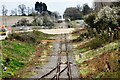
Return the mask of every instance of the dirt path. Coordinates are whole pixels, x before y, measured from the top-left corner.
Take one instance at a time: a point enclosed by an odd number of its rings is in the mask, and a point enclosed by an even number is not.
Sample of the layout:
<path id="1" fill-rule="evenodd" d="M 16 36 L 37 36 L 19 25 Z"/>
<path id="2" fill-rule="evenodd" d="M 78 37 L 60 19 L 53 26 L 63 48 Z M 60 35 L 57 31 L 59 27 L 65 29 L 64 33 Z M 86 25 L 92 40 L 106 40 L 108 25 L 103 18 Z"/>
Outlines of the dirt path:
<path id="1" fill-rule="evenodd" d="M 38 70 L 38 74 L 34 76 L 31 77 L 34 78 L 39 78 L 54 68 L 57 64 L 58 58 L 59 46 L 59 42 L 54 42 L 53 45 L 53 51 L 50 59 L 48 63 L 49 64 L 47 64 L 40 68 L 36 69 L 37 72 Z M 75 64 L 74 57 L 74 55 L 72 51 L 72 45 L 70 42 L 68 45 L 68 51 L 70 52 L 69 56 L 71 64 L 71 70 L 72 78 L 79 78 L 79 75 L 77 70 L 78 70 Z M 67 70 L 65 70 L 60 76 L 60 78 L 68 78 L 67 75 Z M 64 53 L 63 54 L 61 57 L 61 62 L 65 62 L 66 60 L 66 55 L 65 57 Z M 53 74 L 56 74 L 56 71 L 55 71 L 50 75 L 49 75 L 46 77 L 44 78 L 51 78 L 55 75 Z M 64 52 L 64 51 L 65 49 L 65 45 L 63 42 L 62 47 L 63 52 Z M 60 67 L 61 71 L 64 67 L 65 69 L 65 64 L 61 64 L 61 69 Z M 60 38 L 60 36 L 56 37 L 56 40 L 59 40 Z"/>

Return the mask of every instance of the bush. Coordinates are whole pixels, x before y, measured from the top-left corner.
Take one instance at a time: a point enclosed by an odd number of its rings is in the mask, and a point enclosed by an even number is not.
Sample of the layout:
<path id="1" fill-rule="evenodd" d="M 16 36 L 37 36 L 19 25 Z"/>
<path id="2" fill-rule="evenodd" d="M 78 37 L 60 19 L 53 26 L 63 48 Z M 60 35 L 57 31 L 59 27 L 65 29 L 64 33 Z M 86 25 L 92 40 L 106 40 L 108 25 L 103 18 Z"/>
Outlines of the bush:
<path id="1" fill-rule="evenodd" d="M 22 34 L 21 36 L 20 34 L 20 39 L 18 40 L 30 43 L 35 43 L 36 41 L 36 37 L 34 35 L 30 34 Z"/>
<path id="2" fill-rule="evenodd" d="M 118 23 L 120 22 L 116 21 L 119 19 L 119 8 L 114 8 L 113 6 L 113 8 L 106 6 L 107 7 L 103 7 L 103 9 L 102 9 L 98 12 L 96 17 L 94 21 L 95 25 L 96 23 L 97 25 L 100 29 L 105 30 L 106 29 L 107 30 L 110 26 L 110 28 L 115 29 L 119 24 Z"/>
<path id="3" fill-rule="evenodd" d="M 21 38 L 20 37 L 18 34 L 14 33 L 9 35 L 8 35 L 10 40 L 17 39 Z"/>
<path id="4" fill-rule="evenodd" d="M 43 24 L 41 25 L 46 26 L 54 26 L 54 23 L 47 19 L 43 19 Z"/>
<path id="5" fill-rule="evenodd" d="M 96 13 L 92 13 L 88 15 L 87 14 L 84 18 L 84 21 L 92 28 L 96 27 L 95 26 L 94 21 L 96 17 Z"/>
<path id="6" fill-rule="evenodd" d="M 93 39 L 90 43 L 89 46 L 91 49 L 95 49 L 102 46 L 103 42 L 98 38 L 97 39 Z"/>
<path id="7" fill-rule="evenodd" d="M 14 34 L 9 35 L 9 39 L 11 40 L 15 39 L 23 42 L 31 43 L 35 43 L 36 41 L 36 37 L 32 34 L 26 33 L 22 34 L 18 34 L 14 33 Z"/>
<path id="8" fill-rule="evenodd" d="M 97 36 L 97 37 L 90 42 L 89 46 L 91 49 L 95 49 L 102 46 L 107 43 L 110 42 L 110 36 L 106 33 L 104 33 Z"/>
<path id="9" fill-rule="evenodd" d="M 103 40 L 103 44 L 104 43 L 110 42 L 110 37 L 108 33 L 104 33 L 100 35 L 99 38 L 102 42 Z"/>

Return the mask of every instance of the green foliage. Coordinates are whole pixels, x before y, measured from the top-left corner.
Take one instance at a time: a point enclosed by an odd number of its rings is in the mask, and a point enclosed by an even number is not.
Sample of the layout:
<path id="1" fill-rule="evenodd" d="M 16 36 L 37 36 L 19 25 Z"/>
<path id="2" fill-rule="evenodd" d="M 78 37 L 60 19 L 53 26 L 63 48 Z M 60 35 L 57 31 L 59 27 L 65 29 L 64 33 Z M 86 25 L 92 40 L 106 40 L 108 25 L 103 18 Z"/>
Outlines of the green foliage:
<path id="1" fill-rule="evenodd" d="M 43 17 L 42 18 L 38 18 L 34 19 L 32 23 L 30 23 L 34 26 L 46 26 L 44 27 L 48 26 L 48 28 L 52 28 L 53 25 L 54 27 L 54 23 L 50 20 L 48 15 L 50 15 L 46 12 L 42 14 Z"/>
<path id="2" fill-rule="evenodd" d="M 96 27 L 95 26 L 94 21 L 96 17 L 96 13 L 92 13 L 88 15 L 87 14 L 84 18 L 84 21 L 92 28 Z"/>
<path id="3" fill-rule="evenodd" d="M 18 21 L 14 26 L 13 24 L 13 27 L 18 26 L 29 26 L 33 25 L 28 22 L 30 21 L 25 18 L 22 18 L 22 19 Z"/>
<path id="4" fill-rule="evenodd" d="M 79 64 L 94 58 L 97 57 L 98 57 L 104 53 L 109 53 L 116 50 L 117 48 L 118 50 L 118 43 L 117 42 L 113 42 L 109 44 L 108 44 L 103 47 L 102 47 L 95 49 L 89 50 L 88 48 L 88 50 L 84 52 L 84 50 L 82 53 L 80 49 L 80 51 L 83 55 L 82 54 L 82 58 L 80 58 L 77 62 L 78 64 L 79 62 Z M 88 45 L 88 47 L 89 47 L 89 46 Z"/>
<path id="5" fill-rule="evenodd" d="M 90 71 L 88 67 L 86 67 L 84 68 L 81 70 L 80 69 L 80 74 L 84 75 L 82 76 L 87 76 L 88 73 L 89 75 Z"/>
<path id="6" fill-rule="evenodd" d="M 46 34 L 42 32 L 33 30 L 35 31 L 31 32 L 35 35 L 37 40 L 49 40 L 51 36 L 55 36 L 54 35 L 48 34 Z"/>
<path id="7" fill-rule="evenodd" d="M 48 40 L 50 36 L 54 36 L 52 35 L 45 34 L 43 33 L 38 31 L 34 31 L 32 32 L 20 33 L 18 34 L 16 33 L 9 35 L 9 38 L 5 40 L 2 41 L 2 54 L 3 52 L 2 57 L 3 55 L 1 62 L 2 60 L 2 65 L 3 63 L 2 67 L 4 68 L 7 67 L 6 71 L 3 71 L 3 69 L 0 70 L 2 73 L 2 78 L 11 78 L 13 75 L 14 77 L 17 72 L 18 71 L 26 66 L 35 54 L 34 53 L 36 49 L 35 49 L 37 44 L 34 44 L 38 42 L 36 41 L 42 40 L 46 40 L 46 39 Z"/>
<path id="8" fill-rule="evenodd" d="M 117 28 L 120 24 L 120 8 L 118 7 L 113 7 L 111 8 L 107 6 L 106 7 L 102 7 L 104 8 L 102 9 L 97 13 L 93 13 L 89 14 L 84 17 L 84 21 L 88 24 L 89 27 L 87 28 L 88 30 L 88 34 L 90 38 L 94 37 L 92 38 L 97 37 L 96 39 L 92 41 L 90 45 L 92 49 L 99 47 L 100 47 L 107 42 L 114 41 L 112 40 L 118 39 L 118 33 L 116 31 Z"/>
<path id="9" fill-rule="evenodd" d="M 96 78 L 119 78 L 119 76 L 120 72 L 100 72 L 102 73 L 98 74 Z"/>
<path id="10" fill-rule="evenodd" d="M 119 26 L 120 26 L 120 16 L 117 21 Z"/>
<path id="11" fill-rule="evenodd" d="M 89 45 L 91 49 L 95 49 L 102 46 L 103 42 L 101 41 L 99 40 L 101 39 L 93 39 Z"/>
<path id="12" fill-rule="evenodd" d="M 94 22 L 99 28 L 104 30 L 109 28 L 109 27 L 113 29 L 117 27 L 118 27 L 118 22 L 116 21 L 120 18 L 119 13 L 119 8 L 114 7 L 112 8 L 111 8 L 107 6 L 105 7 L 102 8 L 104 9 L 101 9 L 98 13 Z"/>
<path id="13" fill-rule="evenodd" d="M 6 40 L 2 41 L 2 43 L 3 47 L 2 45 L 3 49 L 2 48 L 3 55 L 2 61 L 3 65 L 3 69 L 5 67 L 7 67 L 6 71 L 2 71 L 2 77 L 4 78 L 5 77 L 10 78 L 11 76 L 15 76 L 15 74 L 17 71 L 25 66 L 25 64 L 29 62 L 29 59 L 32 54 L 31 53 L 35 52 L 35 46 L 31 44 L 26 43 L 22 43 L 18 41 L 13 41 Z M 6 58 L 8 58 L 11 60 L 8 62 L 6 62 Z"/>
<path id="14" fill-rule="evenodd" d="M 35 31 L 35 30 L 32 32 L 28 32 L 19 34 L 15 33 L 14 33 L 10 35 L 9 36 L 10 41 L 11 40 L 15 40 L 13 39 L 18 40 L 24 42 L 35 44 L 37 44 L 35 43 L 39 40 L 43 40 L 50 39 L 49 37 L 54 35 L 45 34 L 39 31 Z"/>
<path id="15" fill-rule="evenodd" d="M 41 25 L 46 26 L 54 26 L 54 24 L 45 16 L 43 19 L 43 24 Z"/>
<path id="16" fill-rule="evenodd" d="M 120 13 L 119 15 L 120 11 L 119 7 L 113 7 L 111 8 L 107 6 L 106 7 L 102 7 L 104 8 L 102 9 L 97 13 L 93 13 L 89 14 L 84 17 L 85 22 L 91 27 L 89 28 L 96 28 L 96 31 L 99 33 L 106 30 L 107 31 L 109 32 L 110 29 L 114 30 L 115 29 L 120 25 L 119 22 L 120 24 L 120 15 L 119 17 Z"/>
<path id="17" fill-rule="evenodd" d="M 112 2 L 112 5 L 116 7 L 120 7 L 119 3 L 120 5 L 120 1 L 117 2 Z"/>
<path id="18" fill-rule="evenodd" d="M 47 11 L 47 5 L 45 3 L 39 2 L 41 3 L 37 2 L 35 4 L 35 10 L 41 13 L 44 11 Z"/>
<path id="19" fill-rule="evenodd" d="M 33 34 L 27 33 L 19 34 L 13 33 L 15 34 L 11 34 L 9 37 L 9 39 L 14 39 L 25 42 L 30 43 L 35 43 L 36 42 L 36 38 Z"/>
<path id="20" fill-rule="evenodd" d="M 41 20 L 36 19 L 32 21 L 34 22 L 30 23 L 34 26 L 42 26 L 42 24 Z"/>
<path id="21" fill-rule="evenodd" d="M 90 13 L 91 9 L 88 5 L 89 4 L 84 4 L 83 7 L 82 11 L 83 15 L 86 15 Z"/>
<path id="22" fill-rule="evenodd" d="M 67 18 L 65 19 L 70 18 L 70 20 L 82 19 L 80 18 L 82 18 L 82 14 L 78 9 L 73 7 L 74 8 L 70 7 L 72 8 L 67 8 L 64 13 L 64 18 Z"/>
<path id="23" fill-rule="evenodd" d="M 110 42 L 110 36 L 106 33 L 107 34 L 104 33 L 98 36 L 94 39 L 91 41 L 89 45 L 91 49 L 97 49 L 97 48 L 102 46 L 107 43 Z"/>

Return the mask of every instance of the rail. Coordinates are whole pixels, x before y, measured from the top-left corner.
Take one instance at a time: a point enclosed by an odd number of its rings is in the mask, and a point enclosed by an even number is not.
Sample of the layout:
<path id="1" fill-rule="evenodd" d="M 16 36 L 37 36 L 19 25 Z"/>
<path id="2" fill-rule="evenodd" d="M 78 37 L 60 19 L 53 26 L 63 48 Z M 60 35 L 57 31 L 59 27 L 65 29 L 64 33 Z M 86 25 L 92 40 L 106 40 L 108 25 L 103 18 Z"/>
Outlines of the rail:
<path id="1" fill-rule="evenodd" d="M 57 64 L 58 65 L 54 67 L 56 68 L 54 68 L 50 71 L 38 79 L 42 79 L 49 75 L 55 71 L 56 71 L 56 74 L 50 79 L 53 80 L 54 79 L 59 80 L 60 79 L 60 75 L 67 69 L 67 72 L 68 80 L 72 80 L 71 69 L 71 67 L 70 62 L 71 64 L 69 57 L 69 52 L 68 54 L 69 50 L 68 52 L 68 47 L 67 34 L 61 34 L 61 37 L 59 41 L 59 50 L 60 50 L 57 56 L 58 56 Z M 64 38 L 65 45 L 65 49 L 66 55 L 65 54 L 66 57 L 66 61 L 67 59 L 66 63 L 62 63 L 61 60 L 62 56 L 61 58 L 62 48 L 62 41 L 63 43 L 62 37 L 64 37 L 63 40 Z M 61 67 L 61 64 L 66 64 L 66 67 L 61 70 L 60 71 Z"/>

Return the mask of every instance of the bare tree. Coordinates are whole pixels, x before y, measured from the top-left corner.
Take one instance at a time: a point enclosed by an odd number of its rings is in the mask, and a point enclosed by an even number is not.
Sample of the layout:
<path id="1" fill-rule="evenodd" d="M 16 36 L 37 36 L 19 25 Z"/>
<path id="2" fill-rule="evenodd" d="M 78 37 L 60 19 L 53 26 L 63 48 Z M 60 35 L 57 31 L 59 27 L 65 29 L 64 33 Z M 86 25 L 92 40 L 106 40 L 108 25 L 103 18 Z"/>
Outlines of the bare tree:
<path id="1" fill-rule="evenodd" d="M 78 5 L 77 4 L 77 8 L 81 13 L 82 9 L 82 6 Z"/>
<path id="2" fill-rule="evenodd" d="M 32 6 L 31 13 L 35 13 L 35 11 L 33 7 Z"/>
<path id="3" fill-rule="evenodd" d="M 36 16 L 37 15 L 34 8 L 32 7 L 29 11 L 29 16 Z"/>
<path id="4" fill-rule="evenodd" d="M 15 13 L 15 11 L 13 10 L 11 10 L 11 15 L 12 17 Z"/>
<path id="5" fill-rule="evenodd" d="M 2 19 L 3 25 L 7 25 L 7 19 L 4 17 L 7 15 L 8 11 L 9 10 L 7 10 L 5 5 L 2 5 L 2 15 L 3 15 Z"/>
<path id="6" fill-rule="evenodd" d="M 30 11 L 30 7 L 27 7 L 27 12 L 29 16 L 31 9 Z"/>
<path id="7" fill-rule="evenodd" d="M 16 17 L 17 15 L 17 8 L 15 8 L 14 10 Z"/>
<path id="8" fill-rule="evenodd" d="M 13 9 L 15 10 L 11 10 L 11 16 L 15 15 L 16 17 L 17 15 L 17 8 Z"/>
<path id="9" fill-rule="evenodd" d="M 21 15 L 25 15 L 26 10 L 26 6 L 23 4 L 22 4 L 18 6 L 18 10 Z"/>
<path id="10" fill-rule="evenodd" d="M 2 5 L 2 15 L 5 16 L 7 15 L 8 11 L 9 10 L 7 10 L 5 5 Z"/>

